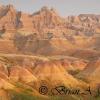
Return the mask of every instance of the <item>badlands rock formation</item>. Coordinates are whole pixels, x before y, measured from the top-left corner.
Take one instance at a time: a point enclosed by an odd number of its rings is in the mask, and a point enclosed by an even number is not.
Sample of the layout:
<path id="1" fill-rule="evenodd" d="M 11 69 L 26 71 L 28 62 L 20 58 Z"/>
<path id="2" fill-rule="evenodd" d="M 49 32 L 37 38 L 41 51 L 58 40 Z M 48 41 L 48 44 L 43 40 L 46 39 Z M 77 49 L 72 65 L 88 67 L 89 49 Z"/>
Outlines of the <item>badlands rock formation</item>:
<path id="1" fill-rule="evenodd" d="M 100 83 L 100 73 L 99 75 L 100 69 L 100 58 L 99 60 L 100 54 L 100 15 L 88 14 L 81 14 L 77 16 L 68 16 L 64 18 L 64 17 L 59 16 L 59 15 L 55 9 L 50 9 L 46 7 L 41 8 L 40 10 L 32 14 L 25 13 L 20 11 L 17 11 L 12 5 L 9 5 L 5 6 L 0 6 L 0 95 L 1 95 L 5 94 L 7 97 L 7 93 L 13 94 L 9 90 L 9 89 L 14 91 L 12 92 L 23 93 L 23 92 L 28 94 L 28 93 L 34 96 L 34 93 L 40 96 L 38 92 L 40 86 L 44 84 L 48 86 L 48 88 L 54 87 L 58 85 L 64 85 L 67 87 L 78 87 L 83 90 L 86 86 L 90 84 L 91 86 L 91 80 L 95 81 L 96 85 Z M 83 100 L 88 100 L 90 99 L 85 98 L 82 96 Z M 15 95 L 11 97 L 16 97 L 16 95 Z M 75 98 L 77 98 L 76 95 Z M 75 96 L 70 96 L 73 97 Z"/>
<path id="2" fill-rule="evenodd" d="M 22 52 L 20 53 L 34 54 L 53 55 L 63 54 L 70 55 L 71 55 L 78 50 L 81 52 L 85 52 L 84 50 L 86 49 L 90 49 L 89 53 L 93 51 L 90 50 L 94 50 L 93 52 L 98 51 L 99 51 L 100 45 L 100 41 L 99 43 L 100 37 L 100 17 L 99 15 L 87 14 L 82 14 L 78 16 L 69 16 L 64 18 L 60 16 L 59 15 L 56 10 L 52 8 L 52 9 L 46 7 L 40 8 L 42 9 L 32 14 L 29 14 L 18 11 L 11 5 L 6 5 L 8 6 L 0 6 L 0 39 L 2 47 L 0 45 L 0 51 L 8 53 L 17 53 Z M 7 51 L 5 48 L 7 48 L 8 47 Z M 81 48 L 83 51 L 80 51 Z"/>

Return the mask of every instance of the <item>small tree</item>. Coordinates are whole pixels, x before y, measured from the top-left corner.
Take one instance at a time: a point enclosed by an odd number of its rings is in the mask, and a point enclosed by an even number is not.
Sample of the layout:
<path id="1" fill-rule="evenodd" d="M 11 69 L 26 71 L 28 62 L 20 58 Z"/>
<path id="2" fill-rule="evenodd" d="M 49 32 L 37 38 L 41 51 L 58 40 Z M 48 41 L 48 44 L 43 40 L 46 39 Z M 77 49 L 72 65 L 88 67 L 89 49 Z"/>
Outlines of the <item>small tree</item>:
<path id="1" fill-rule="evenodd" d="M 2 38 L 2 36 L 5 32 L 5 27 L 3 26 L 1 31 L 0 29 L 0 38 Z"/>
<path id="2" fill-rule="evenodd" d="M 47 35 L 48 39 L 52 39 L 53 37 L 53 33 L 48 32 Z"/>

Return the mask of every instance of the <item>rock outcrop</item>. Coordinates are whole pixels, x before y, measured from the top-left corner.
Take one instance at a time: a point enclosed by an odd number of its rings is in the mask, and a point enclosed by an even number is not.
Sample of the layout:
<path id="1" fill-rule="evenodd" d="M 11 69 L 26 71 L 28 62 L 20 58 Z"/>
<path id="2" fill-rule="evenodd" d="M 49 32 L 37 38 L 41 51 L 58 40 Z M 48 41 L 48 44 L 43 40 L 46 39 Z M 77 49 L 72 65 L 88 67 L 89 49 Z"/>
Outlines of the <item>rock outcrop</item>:
<path id="1" fill-rule="evenodd" d="M 17 32 L 14 30 L 16 30 L 25 34 L 31 34 L 35 33 L 42 38 L 50 37 L 47 35 L 53 35 L 53 37 L 65 37 L 66 39 L 68 33 L 73 34 L 82 35 L 82 33 L 83 33 L 88 36 L 92 35 L 96 32 L 99 33 L 100 23 L 100 17 L 99 15 L 87 14 L 82 14 L 78 16 L 69 16 L 66 18 L 60 17 L 56 10 L 54 8 L 50 9 L 46 7 L 41 8 L 41 10 L 34 13 L 30 15 L 16 10 L 12 5 L 9 5 L 5 6 L 1 6 L 0 9 L 0 31 L 2 31 L 3 33 L 4 30 L 8 32 Z M 53 34 L 48 34 L 51 33 Z"/>

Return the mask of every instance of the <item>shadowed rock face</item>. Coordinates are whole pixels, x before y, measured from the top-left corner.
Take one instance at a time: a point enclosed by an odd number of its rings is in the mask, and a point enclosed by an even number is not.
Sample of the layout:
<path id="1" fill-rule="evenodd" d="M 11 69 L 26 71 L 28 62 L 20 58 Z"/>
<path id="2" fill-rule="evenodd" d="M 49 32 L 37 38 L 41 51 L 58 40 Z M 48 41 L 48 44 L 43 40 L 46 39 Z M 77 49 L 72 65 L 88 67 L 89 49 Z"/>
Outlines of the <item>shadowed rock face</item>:
<path id="1" fill-rule="evenodd" d="M 97 60 L 91 61 L 89 62 L 85 68 L 79 75 L 79 77 L 81 77 L 93 83 L 100 83 L 100 59 L 95 59 Z"/>

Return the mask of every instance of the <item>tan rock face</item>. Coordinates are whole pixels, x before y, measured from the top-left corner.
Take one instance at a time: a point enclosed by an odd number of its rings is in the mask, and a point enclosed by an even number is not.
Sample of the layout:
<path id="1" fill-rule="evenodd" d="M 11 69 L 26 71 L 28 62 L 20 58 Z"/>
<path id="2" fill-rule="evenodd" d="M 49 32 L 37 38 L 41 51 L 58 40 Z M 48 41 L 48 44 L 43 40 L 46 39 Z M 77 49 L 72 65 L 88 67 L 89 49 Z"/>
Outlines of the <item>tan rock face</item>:
<path id="1" fill-rule="evenodd" d="M 49 86 L 56 86 L 60 84 L 64 84 L 66 86 L 70 87 L 70 86 L 74 87 L 83 84 L 80 82 L 79 84 L 78 80 L 77 80 L 71 75 L 67 72 L 63 65 L 61 65 L 60 61 L 56 62 L 58 61 L 45 61 L 47 62 L 43 62 L 39 64 L 34 68 L 33 72 L 38 79 L 39 79 L 40 83 L 39 82 L 37 83 L 41 85 L 43 82 L 43 84 L 47 84 Z M 66 67 L 71 67 L 69 66 L 68 66 Z"/>
<path id="2" fill-rule="evenodd" d="M 1 14 L 0 18 L 1 16 L 0 21 L 0 25 L 3 29 L 4 26 L 5 29 L 11 31 L 9 30 L 14 30 L 18 27 L 19 23 L 19 14 L 14 8 L 12 5 L 7 5 L 9 6 L 5 6 L 5 7 L 1 9 L 0 16 Z"/>
<path id="3" fill-rule="evenodd" d="M 7 81 L 1 78 L 0 79 L 0 89 L 13 89 L 15 86 L 11 84 Z"/>
<path id="4" fill-rule="evenodd" d="M 72 66 L 77 69 L 82 70 L 87 66 L 87 62 L 80 60 L 75 60 L 77 61 L 73 61 Z"/>
<path id="5" fill-rule="evenodd" d="M 46 7 L 41 8 L 41 10 L 31 15 L 16 11 L 14 7 L 11 5 L 7 5 L 9 6 L 1 6 L 0 9 L 0 29 L 1 31 L 4 27 L 5 30 L 13 31 L 11 30 L 22 30 L 20 31 L 25 32 L 36 33 L 42 37 L 42 38 L 46 36 L 46 33 L 53 33 L 54 37 L 57 37 L 58 34 L 58 37 L 66 37 L 66 34 L 68 34 L 68 30 L 70 30 L 70 32 L 79 34 L 78 33 L 78 32 L 87 33 L 87 35 L 91 35 L 95 30 L 95 32 L 99 32 L 100 22 L 100 17 L 99 15 L 87 14 L 82 14 L 78 16 L 69 16 L 66 18 L 60 17 L 57 12 L 53 9 L 50 9 Z M 91 34 L 89 34 L 90 32 Z"/>
<path id="6" fill-rule="evenodd" d="M 64 22 L 63 18 L 60 17 L 54 10 L 50 9 L 46 8 L 48 7 L 43 7 L 40 11 L 34 14 L 33 13 L 32 19 L 33 17 L 33 23 L 35 28 L 39 28 L 37 29 L 40 30 L 43 28 L 50 28 L 53 29 L 51 28 L 62 27 L 60 26 L 64 27 L 64 23 L 63 20 Z"/>
<path id="7" fill-rule="evenodd" d="M 30 72 L 26 69 L 19 66 L 16 66 L 10 69 L 10 73 L 9 78 L 14 81 L 16 82 L 20 81 L 26 83 L 37 81 L 37 78 Z"/>

